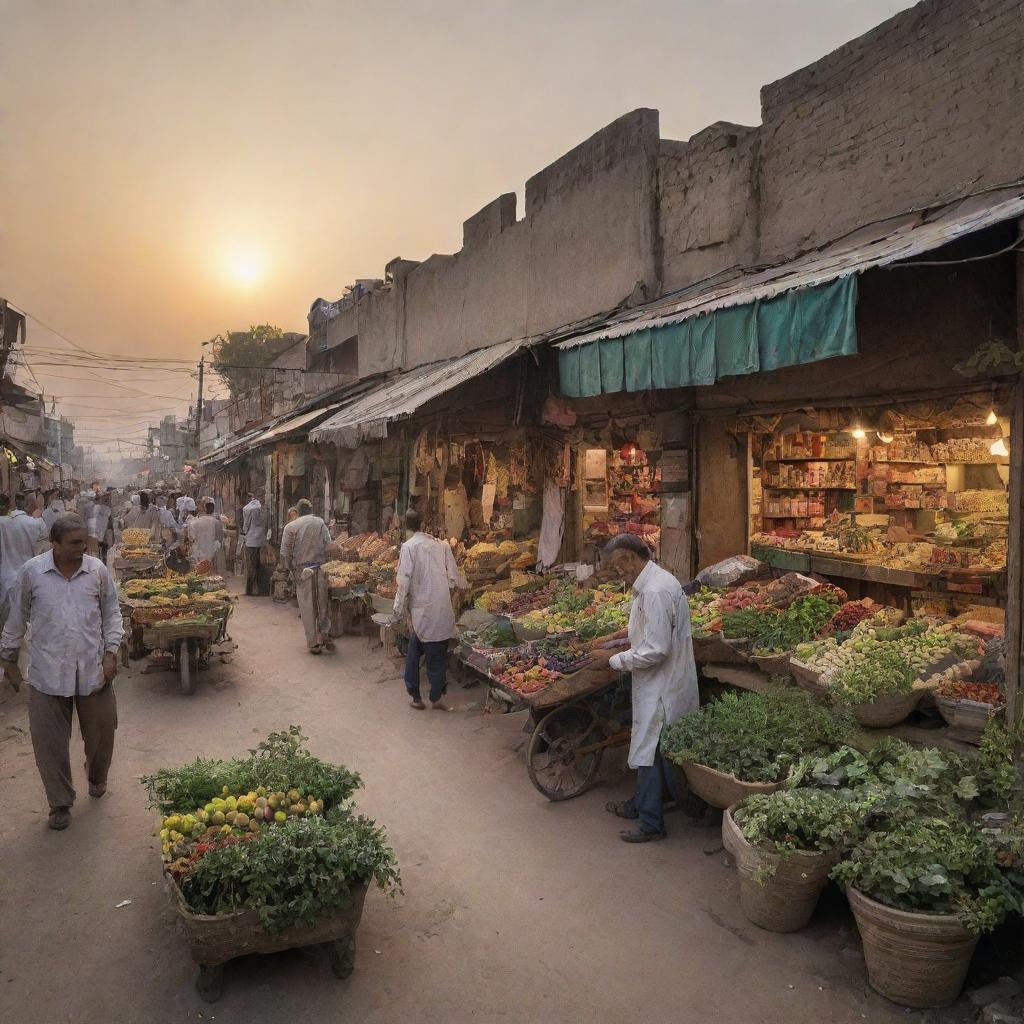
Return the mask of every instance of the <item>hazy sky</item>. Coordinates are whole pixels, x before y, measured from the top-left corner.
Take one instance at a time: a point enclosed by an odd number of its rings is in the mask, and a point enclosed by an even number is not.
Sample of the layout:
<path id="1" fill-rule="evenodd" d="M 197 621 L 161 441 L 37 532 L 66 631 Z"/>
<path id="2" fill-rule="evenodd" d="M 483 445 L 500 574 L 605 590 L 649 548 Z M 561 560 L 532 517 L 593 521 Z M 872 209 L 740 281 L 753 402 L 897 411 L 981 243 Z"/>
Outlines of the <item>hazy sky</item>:
<path id="1" fill-rule="evenodd" d="M 0 293 L 83 346 L 121 353 L 199 358 L 199 342 L 222 330 L 265 321 L 301 331 L 313 297 L 337 298 L 352 278 L 381 276 L 387 259 L 458 250 L 463 220 L 503 191 L 519 192 L 529 176 L 617 116 L 641 105 L 660 109 L 662 136 L 684 139 L 715 120 L 759 123 L 759 87 L 808 63 L 909 5 L 908 0 L 502 0 L 368 3 L 317 0 L 0 0 Z M 75 418 L 104 416 L 93 396 L 111 393 L 118 411 L 185 405 L 195 384 L 186 376 L 137 371 L 118 380 L 180 401 L 135 399 L 104 385 L 55 379 L 77 371 L 38 368 L 46 393 L 88 397 L 64 408 Z M 65 346 L 30 321 L 30 346 Z M 99 417 L 87 422 L 97 435 L 112 433 Z M 122 415 L 123 437 L 140 426 Z"/>

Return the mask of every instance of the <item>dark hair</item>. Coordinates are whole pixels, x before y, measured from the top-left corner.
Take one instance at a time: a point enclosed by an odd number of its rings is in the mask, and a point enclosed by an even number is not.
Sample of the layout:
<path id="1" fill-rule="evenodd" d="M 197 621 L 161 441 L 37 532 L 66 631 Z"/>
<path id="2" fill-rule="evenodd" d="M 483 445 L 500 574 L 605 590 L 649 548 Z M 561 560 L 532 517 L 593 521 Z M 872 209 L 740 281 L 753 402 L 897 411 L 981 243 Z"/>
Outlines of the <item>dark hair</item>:
<path id="1" fill-rule="evenodd" d="M 147 491 L 142 491 L 139 493 L 140 501 L 140 507 L 144 509 L 148 508 L 150 501 L 149 495 Z"/>
<path id="2" fill-rule="evenodd" d="M 650 560 L 652 553 L 648 545 L 641 539 L 633 534 L 625 533 L 620 533 L 610 539 L 604 550 L 604 554 L 607 556 L 618 550 L 623 550 L 635 554 L 645 562 Z"/>
<path id="3" fill-rule="evenodd" d="M 205 509 L 208 514 L 213 514 L 215 509 L 215 504 L 212 500 L 205 503 Z"/>
<path id="4" fill-rule="evenodd" d="M 312 502 L 307 498 L 302 498 L 297 501 L 295 507 L 301 516 L 312 512 Z"/>
<path id="5" fill-rule="evenodd" d="M 406 527 L 411 530 L 416 531 L 420 530 L 422 523 L 422 517 L 419 511 L 413 508 L 411 508 L 406 511 L 404 518 Z"/>
<path id="6" fill-rule="evenodd" d="M 0 507 L 9 508 L 11 503 L 9 495 L 5 493 L 0 493 Z"/>
<path id="7" fill-rule="evenodd" d="M 87 530 L 86 524 L 82 517 L 75 513 L 61 513 L 54 521 L 50 530 L 49 538 L 51 542 L 61 542 L 67 534 L 76 530 Z"/>
<path id="8" fill-rule="evenodd" d="M 24 510 L 26 503 L 26 495 L 24 492 L 20 492 L 15 495 L 15 507 L 20 510 Z"/>

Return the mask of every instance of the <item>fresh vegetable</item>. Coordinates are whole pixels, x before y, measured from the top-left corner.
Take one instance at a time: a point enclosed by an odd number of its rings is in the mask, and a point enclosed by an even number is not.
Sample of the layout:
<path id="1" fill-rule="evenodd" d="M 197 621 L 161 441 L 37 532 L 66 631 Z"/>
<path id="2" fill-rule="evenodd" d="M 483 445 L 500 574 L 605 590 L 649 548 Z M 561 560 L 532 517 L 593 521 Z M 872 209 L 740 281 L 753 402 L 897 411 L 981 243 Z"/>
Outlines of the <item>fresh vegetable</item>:
<path id="1" fill-rule="evenodd" d="M 973 701 L 998 706 L 1005 704 L 1005 699 L 999 686 L 993 683 L 982 683 L 957 681 L 941 684 L 936 692 L 940 695 L 949 699 Z"/>
<path id="2" fill-rule="evenodd" d="M 829 851 L 847 847 L 857 840 L 863 830 L 868 804 L 851 802 L 824 790 L 801 789 L 797 790 L 781 790 L 773 794 L 758 794 L 747 798 L 733 816 L 745 838 L 753 845 L 783 853 L 798 851 L 810 852 Z"/>
<path id="3" fill-rule="evenodd" d="M 913 688 L 914 674 L 904 657 L 894 650 L 882 648 L 865 653 L 861 659 L 838 670 L 829 677 L 829 690 L 834 700 L 851 707 L 872 702 L 884 697 L 910 693 Z"/>
<path id="4" fill-rule="evenodd" d="M 728 694 L 667 726 L 662 735 L 661 748 L 664 755 L 676 763 L 698 763 L 752 782 L 776 782 L 782 780 L 795 762 L 807 753 L 824 754 L 843 744 L 857 729 L 853 721 L 845 712 L 823 706 L 806 693 L 792 688 L 764 693 Z"/>

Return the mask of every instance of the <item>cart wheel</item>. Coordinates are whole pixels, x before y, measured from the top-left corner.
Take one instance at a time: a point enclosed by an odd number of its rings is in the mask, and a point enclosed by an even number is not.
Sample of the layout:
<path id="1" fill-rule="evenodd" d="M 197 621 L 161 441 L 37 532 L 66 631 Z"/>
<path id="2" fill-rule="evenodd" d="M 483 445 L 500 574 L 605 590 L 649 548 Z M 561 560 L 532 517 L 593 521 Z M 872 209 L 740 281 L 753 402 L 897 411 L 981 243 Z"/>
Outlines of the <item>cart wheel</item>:
<path id="1" fill-rule="evenodd" d="M 190 695 L 195 692 L 198 675 L 198 669 L 192 641 L 183 637 L 178 644 L 177 659 L 180 678 L 180 689 L 182 694 Z"/>
<path id="2" fill-rule="evenodd" d="M 199 966 L 199 973 L 196 983 L 197 992 L 205 1002 L 214 1002 L 220 999 L 223 994 L 224 980 L 224 964 L 218 964 L 212 965 L 204 964 Z"/>
<path id="3" fill-rule="evenodd" d="M 591 786 L 602 760 L 603 748 L 580 755 L 576 754 L 579 748 L 598 742 L 602 739 L 597 717 L 591 709 L 583 704 L 570 704 L 556 709 L 544 717 L 535 728 L 528 747 L 527 764 L 530 781 L 550 801 L 560 801 L 579 796 Z"/>
<path id="4" fill-rule="evenodd" d="M 351 938 L 336 941 L 330 944 L 330 951 L 329 955 L 331 970 L 338 979 L 345 979 L 350 977 L 354 970 L 355 960 L 355 940 Z"/>

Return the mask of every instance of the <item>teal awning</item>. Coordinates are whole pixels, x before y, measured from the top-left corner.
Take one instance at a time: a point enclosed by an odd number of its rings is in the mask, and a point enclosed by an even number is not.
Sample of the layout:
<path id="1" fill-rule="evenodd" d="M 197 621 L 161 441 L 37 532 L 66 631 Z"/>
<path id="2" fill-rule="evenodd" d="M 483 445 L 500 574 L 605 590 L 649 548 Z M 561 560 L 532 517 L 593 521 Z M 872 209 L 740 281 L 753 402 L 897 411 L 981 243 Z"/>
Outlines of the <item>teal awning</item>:
<path id="1" fill-rule="evenodd" d="M 559 349 L 560 388 L 563 395 L 574 398 L 625 391 L 629 392 L 712 384 L 721 377 L 779 369 L 857 353 L 855 311 L 858 280 L 853 274 L 819 286 L 794 289 L 776 296 L 699 315 L 679 322 L 645 328 L 623 337 L 607 338 Z"/>

